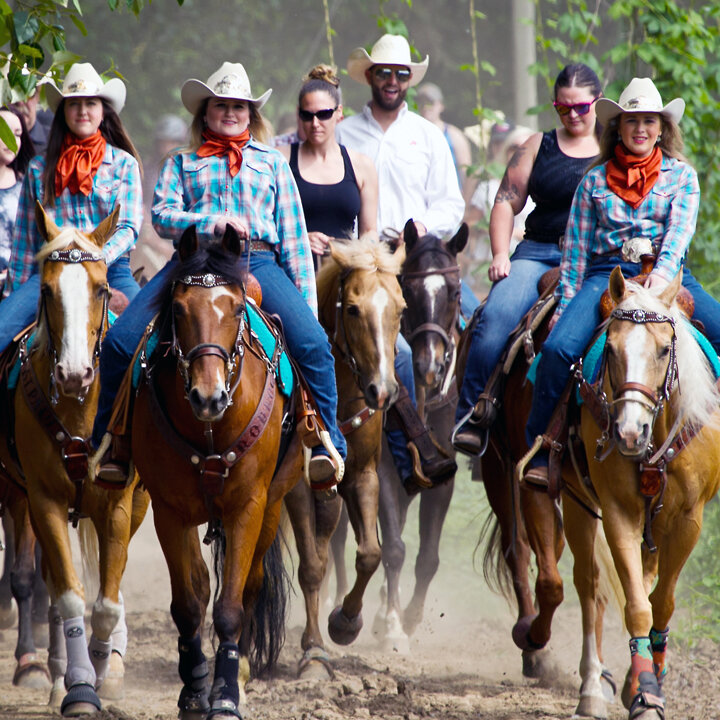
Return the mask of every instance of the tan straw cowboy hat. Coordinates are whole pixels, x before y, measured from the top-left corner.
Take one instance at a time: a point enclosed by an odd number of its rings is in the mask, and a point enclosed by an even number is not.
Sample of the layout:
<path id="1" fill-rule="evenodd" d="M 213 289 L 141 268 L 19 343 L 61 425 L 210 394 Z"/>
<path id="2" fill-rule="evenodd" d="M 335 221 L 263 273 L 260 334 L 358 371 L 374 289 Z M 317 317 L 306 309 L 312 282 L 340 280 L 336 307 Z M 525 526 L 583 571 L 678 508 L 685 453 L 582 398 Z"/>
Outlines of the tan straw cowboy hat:
<path id="1" fill-rule="evenodd" d="M 598 99 L 596 107 L 596 115 L 599 122 L 604 125 L 621 113 L 658 113 L 671 119 L 677 124 L 682 118 L 686 103 L 680 98 L 675 98 L 664 106 L 659 92 L 650 78 L 633 78 L 621 94 L 618 102 L 605 98 Z"/>
<path id="2" fill-rule="evenodd" d="M 120 113 L 124 106 L 126 97 L 126 86 L 120 78 L 113 78 L 105 82 L 90 63 L 75 63 L 69 70 L 60 89 L 51 81 L 45 82 L 45 88 L 47 104 L 54 113 L 63 99 L 74 97 L 96 97 L 106 100 L 116 113 Z"/>
<path id="3" fill-rule="evenodd" d="M 399 35 L 385 34 L 374 44 L 369 55 L 362 47 L 357 48 L 351 52 L 347 65 L 348 75 L 357 82 L 364 84 L 368 82 L 364 72 L 374 65 L 387 65 L 408 67 L 412 73 L 409 86 L 414 86 L 421 82 L 427 70 L 429 59 L 429 55 L 420 63 L 411 62 L 410 46 L 404 37 Z"/>
<path id="4" fill-rule="evenodd" d="M 272 88 L 268 90 L 260 96 L 256 98 L 252 96 L 249 78 L 242 64 L 225 62 L 218 70 L 209 77 L 206 84 L 196 79 L 189 79 L 183 85 L 181 91 L 181 98 L 184 105 L 189 112 L 194 115 L 200 107 L 204 100 L 211 97 L 244 100 L 254 103 L 258 109 L 264 105 L 272 93 Z"/>

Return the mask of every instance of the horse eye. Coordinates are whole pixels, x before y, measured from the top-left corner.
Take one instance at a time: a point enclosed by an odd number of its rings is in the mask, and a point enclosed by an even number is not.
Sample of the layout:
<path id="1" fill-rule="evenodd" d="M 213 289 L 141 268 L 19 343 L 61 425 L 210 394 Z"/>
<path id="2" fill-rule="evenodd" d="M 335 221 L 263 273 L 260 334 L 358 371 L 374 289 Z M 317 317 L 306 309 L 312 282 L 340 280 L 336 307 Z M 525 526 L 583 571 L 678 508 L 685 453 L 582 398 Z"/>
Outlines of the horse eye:
<path id="1" fill-rule="evenodd" d="M 172 310 L 173 314 L 177 317 L 181 317 L 185 315 L 185 308 L 183 304 L 176 301 L 172 303 Z"/>
<path id="2" fill-rule="evenodd" d="M 358 306 L 354 305 L 351 305 L 347 307 L 347 313 L 351 316 L 356 317 L 360 315 L 360 311 Z"/>
<path id="3" fill-rule="evenodd" d="M 670 351 L 670 345 L 660 348 L 658 355 L 659 359 L 663 359 L 667 357 L 669 355 Z"/>

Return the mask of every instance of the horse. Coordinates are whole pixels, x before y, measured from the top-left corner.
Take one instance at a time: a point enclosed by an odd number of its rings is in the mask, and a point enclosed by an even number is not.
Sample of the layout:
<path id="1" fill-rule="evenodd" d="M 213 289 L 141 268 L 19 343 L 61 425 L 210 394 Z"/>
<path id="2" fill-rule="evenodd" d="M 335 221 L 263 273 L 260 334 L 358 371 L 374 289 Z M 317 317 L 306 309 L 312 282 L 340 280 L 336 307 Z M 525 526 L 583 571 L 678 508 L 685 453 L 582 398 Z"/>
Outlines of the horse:
<path id="1" fill-rule="evenodd" d="M 91 449 L 88 438 L 92 428 L 99 389 L 97 365 L 101 342 L 108 325 L 109 286 L 101 248 L 116 230 L 119 207 L 88 234 L 71 227 L 59 228 L 37 203 L 36 220 L 45 243 L 36 257 L 41 264 L 41 294 L 34 340 L 21 340 L 18 388 L 14 398 L 14 438 L 19 468 L 3 446 L 3 463 L 17 485 L 25 489 L 32 528 L 42 549 L 44 577 L 52 599 L 51 615 L 56 619 L 50 630 L 50 662 L 53 684 L 51 703 L 58 697 L 63 679 L 67 691 L 60 707 L 64 716 L 95 713 L 102 707 L 96 689 L 103 684 L 109 669 L 121 687 L 123 668 L 122 657 L 113 651 L 113 638 L 125 632 L 123 607 L 119 587 L 126 562 L 129 539 L 144 517 L 149 499 L 133 480 L 124 490 L 110 494 L 87 480 Z M 95 543 L 100 555 L 84 554 L 83 561 L 100 567 L 100 588 L 92 613 L 92 634 L 88 648 L 84 622 L 85 601 L 83 587 L 74 569 L 68 529 L 68 517 L 75 525 L 89 516 L 97 533 Z M 27 532 L 27 524 L 22 516 L 15 516 L 16 532 Z M 86 529 L 82 546 L 89 549 L 93 538 Z M 27 535 L 17 546 L 31 546 Z M 21 577 L 27 592 L 28 573 Z"/>
<path id="2" fill-rule="evenodd" d="M 179 673 L 183 685 L 178 702 L 182 719 L 197 718 L 211 712 L 213 718 L 237 718 L 241 695 L 238 674 L 259 673 L 275 664 L 284 638 L 285 606 L 288 591 L 278 530 L 283 497 L 303 474 L 303 450 L 299 432 L 293 432 L 286 443 L 282 430 L 287 421 L 294 428 L 294 407 L 288 410 L 276 372 L 283 343 L 276 337 L 275 350 L 266 352 L 258 338 L 260 318 L 251 312 L 241 260 L 242 244 L 235 230 L 229 226 L 221 240 L 201 248 L 193 225 L 179 239 L 177 266 L 170 270 L 157 323 L 160 340 L 157 362 L 151 362 L 144 349 L 140 360 L 147 368 L 138 388 L 132 415 L 132 458 L 151 497 L 156 531 L 170 574 L 172 594 L 171 613 L 178 631 Z M 217 589 L 213 609 L 213 626 L 218 639 L 212 688 L 208 687 L 208 669 L 200 638 L 210 595 L 209 572 L 201 554 L 197 525 L 208 524 L 205 542 L 214 546 Z"/>
<path id="3" fill-rule="evenodd" d="M 663 681 L 666 673 L 666 648 L 669 625 L 674 609 L 674 591 L 680 573 L 698 539 L 702 526 L 703 508 L 720 486 L 720 393 L 716 384 L 717 366 L 707 359 L 714 351 L 704 352 L 677 302 L 682 272 L 658 295 L 623 278 L 620 268 L 614 269 L 607 288 L 615 305 L 606 324 L 607 339 L 597 382 L 581 381 L 581 396 L 590 399 L 581 409 L 580 434 L 588 462 L 589 480 L 581 481 L 575 473 L 563 472 L 565 483 L 580 502 L 564 502 L 566 536 L 576 565 L 574 576 L 582 610 L 583 646 L 580 667 L 582 682 L 578 714 L 601 717 L 606 711 L 599 685 L 601 666 L 597 657 L 595 632 L 600 623 L 594 612 L 601 561 L 598 556 L 603 530 L 622 591 L 625 624 L 630 636 L 630 668 L 622 696 L 631 718 L 664 719 Z"/>
<path id="4" fill-rule="evenodd" d="M 361 612 L 365 588 L 382 559 L 377 530 L 379 492 L 377 470 L 381 450 L 384 410 L 395 401 L 399 390 L 394 371 L 395 345 L 405 304 L 397 277 L 405 255 L 402 246 L 394 251 L 369 233 L 358 240 L 331 243 L 331 258 L 325 262 L 317 277 L 319 318 L 331 341 L 336 373 L 339 427 L 347 438 L 348 452 L 343 480 L 337 488 L 348 512 L 357 543 L 355 584 L 331 613 L 328 622 L 328 632 L 334 642 L 345 646 L 355 640 L 363 624 Z M 327 566 L 329 540 L 337 525 L 341 509 L 340 501 L 319 502 L 305 485 L 299 484 L 286 496 L 285 501 L 294 530 L 300 559 L 298 575 L 305 600 L 307 623 L 301 640 L 303 653 L 299 666 L 300 676 L 333 672 L 318 624 L 319 591 Z"/>
<path id="5" fill-rule="evenodd" d="M 449 439 L 454 420 L 456 394 L 453 382 L 456 353 L 456 328 L 459 315 L 461 284 L 457 255 L 467 244 L 468 228 L 464 223 L 454 236 L 446 241 L 432 234 L 419 237 L 414 222 L 408 221 L 403 232 L 406 255 L 400 278 L 406 307 L 402 322 L 403 333 L 411 345 L 418 411 L 449 456 L 455 455 Z M 387 582 L 385 629 L 386 643 L 405 651 L 408 639 L 422 620 L 428 587 L 439 567 L 439 543 L 443 524 L 453 492 L 454 478 L 420 493 L 420 545 L 415 567 L 416 581 L 412 597 L 403 613 L 398 585 L 406 551 L 402 536 L 408 508 L 412 499 L 394 478 L 391 462 L 384 459 L 380 476 L 380 522 L 382 537 L 382 556 Z"/>

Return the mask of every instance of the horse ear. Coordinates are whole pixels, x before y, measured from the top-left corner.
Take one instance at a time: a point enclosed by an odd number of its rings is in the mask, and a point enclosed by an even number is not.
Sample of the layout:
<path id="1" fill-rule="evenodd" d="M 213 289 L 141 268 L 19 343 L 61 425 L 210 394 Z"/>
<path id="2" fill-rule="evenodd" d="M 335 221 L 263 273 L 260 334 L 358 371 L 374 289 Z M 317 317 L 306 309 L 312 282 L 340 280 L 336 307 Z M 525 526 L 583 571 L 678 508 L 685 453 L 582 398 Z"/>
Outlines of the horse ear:
<path id="1" fill-rule="evenodd" d="M 35 209 L 35 216 L 37 225 L 41 234 L 45 240 L 49 242 L 57 236 L 61 232 L 59 227 L 49 218 L 40 202 L 36 200 Z"/>
<path id="2" fill-rule="evenodd" d="M 462 222 L 457 232 L 447 244 L 447 249 L 454 255 L 456 255 L 464 249 L 467 243 L 469 234 L 469 229 L 467 223 Z"/>
<path id="3" fill-rule="evenodd" d="M 673 279 L 661 292 L 658 297 L 667 307 L 671 306 L 682 286 L 683 267 L 681 266 L 679 271 Z"/>
<path id="4" fill-rule="evenodd" d="M 199 245 L 195 225 L 190 225 L 183 233 L 178 244 L 178 254 L 181 261 L 184 262 L 197 252 Z"/>
<path id="5" fill-rule="evenodd" d="M 412 218 L 407 221 L 403 231 L 403 240 L 407 247 L 407 252 L 410 252 L 418 240 L 418 234 L 417 229 Z"/>
<path id="6" fill-rule="evenodd" d="M 626 284 L 620 266 L 616 266 L 613 270 L 609 279 L 608 287 L 610 295 L 616 306 L 624 299 L 626 291 Z"/>
<path id="7" fill-rule="evenodd" d="M 226 226 L 221 243 L 223 248 L 227 251 L 237 256 L 241 256 L 242 248 L 241 240 L 237 231 L 229 222 Z"/>
<path id="8" fill-rule="evenodd" d="M 103 220 L 98 225 L 88 236 L 98 247 L 102 247 L 108 239 L 112 237 L 116 230 L 121 206 L 117 203 L 110 215 Z"/>

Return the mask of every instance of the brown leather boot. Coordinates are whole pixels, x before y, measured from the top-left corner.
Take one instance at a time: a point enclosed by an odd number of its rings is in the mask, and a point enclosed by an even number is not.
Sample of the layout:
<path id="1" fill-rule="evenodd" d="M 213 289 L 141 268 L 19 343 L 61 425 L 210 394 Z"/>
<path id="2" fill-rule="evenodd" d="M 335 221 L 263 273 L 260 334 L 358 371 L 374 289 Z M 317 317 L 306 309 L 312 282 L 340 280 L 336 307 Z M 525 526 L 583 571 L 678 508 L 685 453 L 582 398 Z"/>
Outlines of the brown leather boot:
<path id="1" fill-rule="evenodd" d="M 122 489 L 126 487 L 131 479 L 130 467 L 131 463 L 131 434 L 113 435 L 111 442 L 98 464 L 95 481 L 100 486 L 111 489 Z"/>

